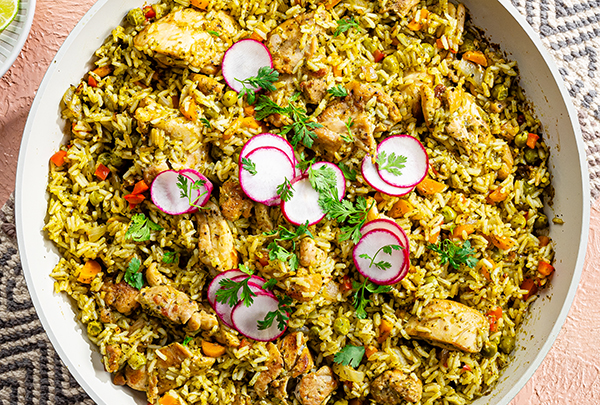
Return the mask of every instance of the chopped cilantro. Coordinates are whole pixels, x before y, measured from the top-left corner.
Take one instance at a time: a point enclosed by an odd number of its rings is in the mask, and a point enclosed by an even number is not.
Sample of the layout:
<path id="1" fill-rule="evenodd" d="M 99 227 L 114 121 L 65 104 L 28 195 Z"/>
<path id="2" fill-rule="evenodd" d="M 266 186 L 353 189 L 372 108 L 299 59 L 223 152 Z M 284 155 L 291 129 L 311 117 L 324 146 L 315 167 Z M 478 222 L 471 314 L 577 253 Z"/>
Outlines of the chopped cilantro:
<path id="1" fill-rule="evenodd" d="M 134 257 L 130 262 L 124 276 L 125 281 L 131 286 L 139 290 L 141 289 L 144 283 L 143 281 L 143 277 L 142 273 L 138 272 L 141 265 L 141 261 L 137 258 Z"/>
<path id="2" fill-rule="evenodd" d="M 373 257 L 371 257 L 367 254 L 362 254 L 358 256 L 370 261 L 369 268 L 375 265 L 375 267 L 379 269 L 384 271 L 392 267 L 389 262 L 382 260 L 378 262 L 375 262 L 375 259 L 382 250 L 385 254 L 391 255 L 393 250 L 399 250 L 404 248 L 399 245 L 386 245 L 379 248 Z"/>
<path id="3" fill-rule="evenodd" d="M 365 353 L 365 346 L 359 346 L 347 345 L 341 350 L 335 354 L 334 358 L 334 362 L 346 366 L 350 366 L 354 368 L 359 366 Z"/>
<path id="4" fill-rule="evenodd" d="M 248 158 L 242 158 L 242 169 L 246 170 L 247 171 L 252 175 L 256 175 L 257 173 L 256 167 L 255 163 Z"/>
<path id="5" fill-rule="evenodd" d="M 459 269 L 462 263 L 471 268 L 474 268 L 478 260 L 473 256 L 476 252 L 471 246 L 470 241 L 466 241 L 460 246 L 449 239 L 446 239 L 437 244 L 429 244 L 428 248 L 439 254 L 442 265 L 448 263 L 455 269 Z"/>
<path id="6" fill-rule="evenodd" d="M 379 171 L 385 170 L 389 172 L 394 175 L 401 176 L 401 170 L 406 166 L 403 164 L 407 162 L 407 158 L 401 155 L 397 156 L 393 151 L 389 156 L 385 151 L 381 151 L 377 156 L 376 161 Z"/>
<path id="7" fill-rule="evenodd" d="M 159 231 L 163 229 L 163 228 L 148 218 L 142 213 L 139 214 L 134 214 L 131 219 L 131 222 L 125 234 L 125 238 L 134 240 L 136 242 L 142 242 L 150 240 L 151 230 Z"/>
<path id="8" fill-rule="evenodd" d="M 278 71 L 268 66 L 264 66 L 259 69 L 257 75 L 243 80 L 235 79 L 243 85 L 243 89 L 239 92 L 238 97 L 242 97 L 246 94 L 248 103 L 252 105 L 256 99 L 255 89 L 261 88 L 267 91 L 275 91 L 276 89 L 273 84 L 273 83 L 277 81 L 279 77 Z"/>
<path id="9" fill-rule="evenodd" d="M 358 23 L 353 16 L 351 18 L 345 19 L 341 19 L 336 21 L 338 25 L 337 29 L 334 33 L 334 37 L 336 37 L 352 28 L 356 28 L 359 33 L 360 31 L 360 27 Z"/>
<path id="10" fill-rule="evenodd" d="M 347 90 L 343 85 L 339 84 L 337 85 L 332 87 L 327 90 L 328 93 L 335 97 L 345 97 L 349 94 Z"/>
<path id="11" fill-rule="evenodd" d="M 367 305 L 371 302 L 365 295 L 365 291 L 372 293 L 386 293 L 391 291 L 391 286 L 379 285 L 375 284 L 366 278 L 363 283 L 359 283 L 355 281 L 352 282 L 353 288 L 355 290 L 354 297 L 354 304 L 356 311 L 356 316 L 360 319 L 365 319 L 367 316 L 366 309 Z"/>
<path id="12" fill-rule="evenodd" d="M 284 330 L 286 326 L 289 319 L 288 310 L 289 306 L 292 302 L 291 298 L 285 295 L 277 297 L 279 301 L 278 308 L 276 311 L 271 311 L 267 313 L 263 321 L 258 320 L 258 329 L 263 330 L 269 328 L 273 323 L 274 320 L 277 320 L 279 330 Z"/>

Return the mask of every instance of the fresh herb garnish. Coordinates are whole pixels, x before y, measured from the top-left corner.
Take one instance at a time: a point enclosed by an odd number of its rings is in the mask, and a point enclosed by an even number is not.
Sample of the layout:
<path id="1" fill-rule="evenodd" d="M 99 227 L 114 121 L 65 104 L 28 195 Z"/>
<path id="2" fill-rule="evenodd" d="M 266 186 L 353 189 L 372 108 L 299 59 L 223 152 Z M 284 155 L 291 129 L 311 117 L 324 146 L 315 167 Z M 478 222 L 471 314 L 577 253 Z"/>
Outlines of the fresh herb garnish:
<path id="1" fill-rule="evenodd" d="M 471 247 L 470 241 L 466 241 L 460 246 L 449 239 L 446 239 L 437 244 L 429 244 L 428 248 L 439 254 L 442 265 L 448 263 L 455 269 L 459 269 L 461 264 L 464 264 L 473 269 L 478 261 L 473 255 L 477 252 Z"/>
<path id="2" fill-rule="evenodd" d="M 207 34 L 208 33 L 214 36 L 220 37 L 221 33 L 217 32 L 218 31 L 207 30 Z"/>
<path id="3" fill-rule="evenodd" d="M 359 22 L 355 20 L 353 16 L 351 18 L 347 19 L 343 19 L 337 20 L 338 27 L 334 33 L 334 37 L 336 37 L 354 27 L 357 28 L 357 31 L 360 32 Z"/>
<path id="4" fill-rule="evenodd" d="M 187 346 L 193 339 L 191 337 L 187 336 L 186 336 L 182 343 L 183 346 Z"/>
<path id="5" fill-rule="evenodd" d="M 271 311 L 267 313 L 263 321 L 258 321 L 258 329 L 263 330 L 269 328 L 273 323 L 274 320 L 277 320 L 279 330 L 284 330 L 286 326 L 289 319 L 288 313 L 289 305 L 293 302 L 291 298 L 285 295 L 281 296 L 277 296 L 279 302 L 277 311 Z"/>
<path id="6" fill-rule="evenodd" d="M 338 166 L 342 171 L 343 173 L 345 178 L 350 181 L 355 181 L 356 179 L 357 174 L 356 170 L 350 168 L 349 166 L 342 162 L 341 162 L 337 164 L 339 165 Z"/>
<path id="7" fill-rule="evenodd" d="M 247 102 L 252 105 L 256 99 L 255 89 L 260 88 L 269 91 L 275 91 L 276 89 L 273 83 L 277 81 L 279 77 L 278 71 L 268 66 L 264 66 L 259 69 L 257 75 L 243 80 L 234 79 L 239 82 L 244 86 L 237 96 L 240 98 L 247 94 Z"/>
<path id="8" fill-rule="evenodd" d="M 141 265 L 141 261 L 137 258 L 134 257 L 130 262 L 124 276 L 125 281 L 131 286 L 139 290 L 141 289 L 144 283 L 143 281 L 143 277 L 142 273 L 138 272 Z"/>
<path id="9" fill-rule="evenodd" d="M 352 282 L 353 288 L 355 290 L 354 297 L 354 305 L 356 310 L 356 314 L 357 318 L 361 319 L 365 319 L 367 316 L 366 309 L 367 305 L 372 301 L 365 297 L 365 292 L 376 293 L 386 293 L 391 291 L 391 287 L 384 285 L 378 285 L 365 278 L 364 282 L 360 283 L 355 281 Z"/>
<path id="10" fill-rule="evenodd" d="M 211 123 L 210 122 L 207 118 L 203 117 L 201 117 L 200 120 L 204 125 L 206 127 L 210 129 L 212 129 Z"/>
<path id="11" fill-rule="evenodd" d="M 292 252 L 290 252 L 281 246 L 275 241 L 272 241 L 267 247 L 269 250 L 269 260 L 277 260 L 286 263 L 290 265 L 291 270 L 295 271 L 299 266 L 299 261 L 296 255 Z"/>
<path id="12" fill-rule="evenodd" d="M 348 345 L 334 355 L 334 362 L 345 366 L 349 365 L 354 368 L 359 366 L 365 353 L 365 346 L 358 346 Z"/>
<path id="13" fill-rule="evenodd" d="M 351 127 L 353 126 L 354 122 L 350 116 L 345 124 L 346 130 L 347 130 L 347 134 L 345 133 L 341 135 L 341 138 L 346 142 L 350 143 L 354 141 L 354 138 L 351 131 Z"/>
<path id="14" fill-rule="evenodd" d="M 278 237 L 268 245 L 269 253 L 269 260 L 277 260 L 289 264 L 292 270 L 296 270 L 299 265 L 299 260 L 294 252 L 296 245 L 296 239 L 303 235 L 306 235 L 313 238 L 312 234 L 308 229 L 308 220 L 306 223 L 297 227 L 295 231 L 291 231 L 281 225 L 275 230 L 269 232 L 265 232 L 264 235 L 271 236 L 278 234 Z M 292 243 L 292 247 L 291 252 L 286 249 L 276 242 L 291 241 Z"/>
<path id="15" fill-rule="evenodd" d="M 255 163 L 248 158 L 242 158 L 242 168 L 247 171 L 252 175 L 256 175 L 257 173 L 256 167 Z"/>
<path id="16" fill-rule="evenodd" d="M 244 264 L 242 262 L 238 267 L 240 271 L 241 271 L 249 275 L 253 275 L 254 273 L 254 271 Z"/>
<path id="17" fill-rule="evenodd" d="M 294 193 L 294 189 L 289 179 L 285 178 L 284 182 L 278 186 L 277 187 L 277 192 L 281 199 L 282 200 L 287 202 L 288 201 L 292 198 Z"/>
<path id="18" fill-rule="evenodd" d="M 349 94 L 347 90 L 343 85 L 339 84 L 337 85 L 332 87 L 327 90 L 328 93 L 335 97 L 345 97 Z"/>
<path id="19" fill-rule="evenodd" d="M 125 234 L 126 239 L 130 238 L 136 242 L 142 242 L 150 240 L 151 230 L 159 231 L 164 229 L 163 228 L 148 218 L 142 213 L 139 214 L 134 214 L 131 219 L 131 222 L 128 229 Z"/>
<path id="20" fill-rule="evenodd" d="M 225 278 L 218 283 L 221 287 L 216 293 L 216 300 L 220 303 L 227 304 L 233 308 L 238 302 L 238 297 L 241 288 L 240 300 L 248 307 L 253 303 L 253 297 L 257 295 L 251 290 L 248 284 L 252 277 L 248 277 L 239 281 L 235 281 Z"/>
<path id="21" fill-rule="evenodd" d="M 277 279 L 273 278 L 270 278 L 262 287 L 263 289 L 271 292 L 277 283 Z"/>
<path id="22" fill-rule="evenodd" d="M 382 151 L 377 154 L 376 162 L 380 171 L 385 170 L 389 172 L 394 175 L 401 176 L 401 170 L 406 166 L 403 164 L 407 162 L 407 158 L 403 155 L 398 156 L 393 152 L 389 155 L 384 151 Z"/>
<path id="23" fill-rule="evenodd" d="M 179 252 L 168 252 L 168 251 L 163 253 L 162 262 L 166 264 L 170 264 L 175 263 L 179 260 Z"/>
<path id="24" fill-rule="evenodd" d="M 296 165 L 297 169 L 302 172 L 306 171 L 311 165 L 315 163 L 316 159 L 317 158 L 309 159 L 311 160 L 306 160 L 303 152 L 302 152 L 299 159 L 298 158 L 298 162 Z"/>
<path id="25" fill-rule="evenodd" d="M 377 251 L 373 257 L 372 257 L 367 254 L 362 254 L 358 256 L 370 261 L 369 268 L 373 266 L 373 265 L 377 268 L 384 271 L 391 268 L 391 264 L 384 260 L 378 261 L 380 262 L 375 262 L 375 259 L 380 252 L 382 251 L 388 255 L 392 255 L 392 250 L 397 250 L 404 249 L 399 245 L 395 245 L 387 245 L 383 246 L 379 249 Z"/>
<path id="26" fill-rule="evenodd" d="M 206 190 L 198 196 L 192 201 L 194 197 L 192 191 L 201 189 L 207 182 L 204 180 L 188 181 L 189 179 L 181 174 L 179 174 L 177 178 L 178 180 L 176 185 L 180 190 L 180 198 L 187 198 L 189 203 L 190 207 L 194 207 L 200 209 L 206 209 L 206 207 L 201 206 L 196 203 L 200 198 L 207 194 Z"/>

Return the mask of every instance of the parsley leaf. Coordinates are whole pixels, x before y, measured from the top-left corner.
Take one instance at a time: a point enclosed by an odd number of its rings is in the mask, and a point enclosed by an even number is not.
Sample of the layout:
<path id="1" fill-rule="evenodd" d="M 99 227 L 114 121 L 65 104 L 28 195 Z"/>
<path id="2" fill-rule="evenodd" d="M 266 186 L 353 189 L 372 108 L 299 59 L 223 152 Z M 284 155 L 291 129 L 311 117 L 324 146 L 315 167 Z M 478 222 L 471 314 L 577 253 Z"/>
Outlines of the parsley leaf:
<path id="1" fill-rule="evenodd" d="M 357 31 L 360 32 L 360 28 L 358 22 L 353 18 L 355 17 L 352 17 L 348 19 L 341 19 L 336 21 L 338 25 L 338 27 L 334 33 L 334 37 L 336 37 L 354 27 L 357 28 Z"/>
<path id="2" fill-rule="evenodd" d="M 370 261 L 369 266 L 370 269 L 374 264 L 376 268 L 384 271 L 391 268 L 391 264 L 383 260 L 375 263 L 375 259 L 382 250 L 385 254 L 391 255 L 393 250 L 399 250 L 404 248 L 399 245 L 385 245 L 378 249 L 374 256 L 370 257 L 367 253 L 359 255 L 359 257 Z"/>
<path id="3" fill-rule="evenodd" d="M 294 191 L 293 185 L 291 183 L 289 179 L 285 178 L 284 182 L 278 186 L 277 187 L 277 192 L 282 200 L 287 202 L 288 201 L 293 197 Z"/>
<path id="4" fill-rule="evenodd" d="M 271 236 L 278 233 L 278 238 L 273 241 L 268 245 L 269 253 L 269 260 L 278 260 L 289 264 L 292 270 L 296 270 L 299 266 L 299 260 L 294 252 L 296 245 L 295 239 L 303 235 L 306 235 L 313 238 L 312 234 L 308 229 L 308 220 L 306 223 L 297 227 L 295 231 L 291 231 L 280 224 L 279 229 L 269 232 L 265 232 L 264 235 Z M 279 241 L 292 241 L 292 253 L 277 243 Z"/>
<path id="5" fill-rule="evenodd" d="M 339 165 L 338 166 L 342 171 L 343 173 L 345 178 L 350 181 L 355 181 L 357 177 L 356 178 L 357 174 L 356 170 L 350 168 L 349 166 L 342 162 L 341 162 L 337 164 Z"/>
<path id="6" fill-rule="evenodd" d="M 286 111 L 285 108 L 280 106 L 272 100 L 266 95 L 260 95 L 257 102 L 255 106 L 255 118 L 258 120 L 262 120 L 268 116 L 276 113 L 286 115 Z"/>
<path id="7" fill-rule="evenodd" d="M 168 252 L 168 251 L 163 253 L 162 262 L 166 264 L 170 264 L 175 263 L 179 260 L 179 252 Z"/>
<path id="8" fill-rule="evenodd" d="M 296 165 L 299 171 L 303 172 L 307 170 L 310 166 L 315 163 L 316 159 L 316 158 L 311 159 L 306 161 L 304 153 L 302 152 L 299 159 L 297 164 Z"/>
<path id="9" fill-rule="evenodd" d="M 270 278 L 262 287 L 263 289 L 271 292 L 277 283 L 277 279 L 273 278 Z"/>
<path id="10" fill-rule="evenodd" d="M 253 297 L 257 295 L 249 288 L 248 282 L 251 280 L 251 276 L 237 282 L 227 278 L 225 278 L 218 283 L 221 287 L 216 293 L 216 301 L 220 303 L 227 304 L 232 307 L 234 307 L 240 299 L 248 308 L 253 302 Z M 241 295 L 239 294 L 241 289 Z"/>
<path id="11" fill-rule="evenodd" d="M 139 214 L 134 214 L 131 219 L 131 222 L 128 229 L 125 234 L 125 238 L 134 240 L 136 242 L 142 242 L 150 240 L 151 230 L 161 231 L 163 228 L 148 218 L 142 213 Z"/>
<path id="12" fill-rule="evenodd" d="M 254 271 L 244 264 L 242 262 L 238 267 L 240 271 L 241 271 L 249 275 L 253 275 L 254 273 Z"/>
<path id="13" fill-rule="evenodd" d="M 255 163 L 253 162 L 248 158 L 242 158 L 242 169 L 247 170 L 251 175 L 255 175 L 257 174 L 256 167 Z"/>
<path id="14" fill-rule="evenodd" d="M 284 330 L 286 326 L 289 319 L 288 311 L 289 305 L 293 302 L 291 298 L 285 295 L 277 297 L 279 301 L 278 308 L 276 311 L 271 311 L 267 313 L 263 321 L 258 320 L 258 328 L 261 330 L 267 329 L 272 325 L 274 320 L 277 320 L 279 330 Z"/>
<path id="15" fill-rule="evenodd" d="M 394 175 L 401 176 L 401 170 L 406 166 L 403 164 L 407 162 L 407 158 L 403 155 L 397 156 L 393 151 L 389 156 L 385 151 L 381 151 L 377 156 L 376 161 L 379 171 L 386 170 Z"/>
<path id="16" fill-rule="evenodd" d="M 328 93 L 335 97 L 345 97 L 349 94 L 347 90 L 343 85 L 339 84 L 337 85 L 332 87 L 327 90 Z"/>
<path id="17" fill-rule="evenodd" d="M 276 89 L 273 84 L 273 83 L 277 81 L 279 77 L 278 71 L 265 65 L 258 70 L 257 76 L 253 76 L 243 80 L 234 79 L 239 82 L 244 86 L 237 96 L 240 98 L 247 94 L 247 100 L 250 105 L 254 104 L 256 98 L 255 91 L 260 88 L 269 91 L 275 91 Z"/>
<path id="18" fill-rule="evenodd" d="M 291 270 L 295 271 L 298 267 L 298 261 L 297 257 L 294 253 L 290 252 L 278 244 L 274 241 L 268 245 L 269 253 L 269 260 L 277 260 L 285 263 L 289 263 Z"/>
<path id="19" fill-rule="evenodd" d="M 355 290 L 354 297 L 354 305 L 356 310 L 356 314 L 357 318 L 361 319 L 365 319 L 367 316 L 366 307 L 372 301 L 365 297 L 365 291 L 372 293 L 386 293 L 391 291 L 391 287 L 384 285 L 378 285 L 365 278 L 364 283 L 359 283 L 355 281 L 352 282 L 353 288 Z"/>
<path id="20" fill-rule="evenodd" d="M 131 286 L 139 290 L 141 289 L 144 283 L 143 281 L 143 277 L 142 273 L 138 272 L 141 265 L 141 261 L 137 258 L 134 257 L 130 262 L 124 276 L 125 281 Z"/>
<path id="21" fill-rule="evenodd" d="M 354 141 L 354 138 L 351 131 L 351 127 L 352 127 L 354 123 L 351 117 L 349 117 L 347 122 L 345 124 L 346 129 L 348 133 L 346 135 L 345 133 L 341 135 L 341 136 L 344 141 L 349 143 Z"/>
<path id="22" fill-rule="evenodd" d="M 334 362 L 346 366 L 350 366 L 354 368 L 359 366 L 365 353 L 365 346 L 358 346 L 348 345 L 334 355 Z"/>
<path id="23" fill-rule="evenodd" d="M 201 119 L 200 117 L 200 121 L 204 124 L 204 126 L 210 129 L 212 129 L 211 123 L 210 122 L 207 118 L 203 117 Z"/>
<path id="24" fill-rule="evenodd" d="M 354 243 L 358 243 L 362 235 L 360 230 L 366 222 L 367 214 L 371 207 L 367 205 L 367 201 L 363 196 L 358 196 L 354 204 L 348 200 L 342 200 L 341 202 L 336 199 L 330 197 L 322 200 L 321 208 L 325 211 L 328 219 L 334 219 L 340 222 L 346 222 L 349 224 L 341 227 L 342 234 L 340 236 L 340 241 L 351 239 Z"/>
<path id="25" fill-rule="evenodd" d="M 181 174 L 179 174 L 177 178 L 178 180 L 176 185 L 179 190 L 180 188 L 180 198 L 187 198 L 189 203 L 190 207 L 194 207 L 200 209 L 206 209 L 206 207 L 201 206 L 196 203 L 200 198 L 207 194 L 206 190 L 198 196 L 194 197 L 192 191 L 202 189 L 207 182 L 204 180 L 189 181 L 188 182 L 189 178 Z M 194 201 L 191 200 L 195 198 Z"/>
<path id="26" fill-rule="evenodd" d="M 466 241 L 460 246 L 449 239 L 446 239 L 436 245 L 432 244 L 428 245 L 428 248 L 439 254 L 442 265 L 449 263 L 457 271 L 462 263 L 471 268 L 474 268 L 478 260 L 473 256 L 476 252 L 471 246 L 470 241 Z"/>
<path id="27" fill-rule="evenodd" d="M 187 346 L 193 339 L 191 337 L 187 336 L 186 336 L 182 343 L 183 346 Z"/>

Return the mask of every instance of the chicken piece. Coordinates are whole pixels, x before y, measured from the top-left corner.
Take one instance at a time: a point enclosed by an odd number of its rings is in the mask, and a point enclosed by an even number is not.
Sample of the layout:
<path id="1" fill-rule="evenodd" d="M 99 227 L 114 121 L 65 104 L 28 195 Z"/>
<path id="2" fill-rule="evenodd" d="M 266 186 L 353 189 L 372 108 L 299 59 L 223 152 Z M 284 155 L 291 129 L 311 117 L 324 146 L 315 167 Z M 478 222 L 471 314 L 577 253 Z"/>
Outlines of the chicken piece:
<path id="1" fill-rule="evenodd" d="M 295 300 L 302 302 L 307 302 L 312 300 L 317 295 L 321 288 L 323 283 L 322 275 L 318 274 L 312 274 L 308 275 L 295 276 L 290 278 L 290 285 L 287 291 L 287 295 L 288 295 Z M 299 269 L 298 275 L 302 273 L 302 269 Z"/>
<path id="2" fill-rule="evenodd" d="M 271 383 L 271 391 L 272 395 L 281 400 L 285 400 L 288 396 L 287 391 L 288 384 L 290 381 L 290 375 L 285 375 L 278 378 Z"/>
<path id="3" fill-rule="evenodd" d="M 291 370 L 295 365 L 303 349 L 306 345 L 307 340 L 305 336 L 302 332 L 295 332 L 285 336 L 279 343 L 278 348 L 282 356 L 286 370 Z"/>
<path id="4" fill-rule="evenodd" d="M 315 372 L 312 372 L 304 376 L 297 385 L 295 395 L 302 405 L 325 405 L 332 392 L 337 388 L 338 383 L 334 376 L 333 372 L 329 366 L 324 366 Z"/>
<path id="5" fill-rule="evenodd" d="M 101 322 L 104 323 L 113 323 L 114 319 L 112 315 L 112 311 L 108 308 L 106 307 L 102 307 L 98 310 L 100 311 L 99 317 Z"/>
<path id="6" fill-rule="evenodd" d="M 201 309 L 199 311 L 193 314 L 187 323 L 186 327 L 190 331 L 196 331 L 200 329 L 210 331 L 219 326 L 217 318 L 213 315 L 208 313 L 205 310 Z"/>
<path id="7" fill-rule="evenodd" d="M 101 286 L 101 291 L 105 292 L 104 300 L 106 304 L 112 307 L 122 314 L 127 315 L 139 307 L 137 300 L 139 293 L 137 289 L 131 286 L 124 281 L 122 281 L 116 284 L 111 281 L 107 281 Z"/>
<path id="8" fill-rule="evenodd" d="M 106 346 L 106 354 L 104 357 L 104 365 L 107 372 L 111 373 L 116 372 L 119 368 L 119 361 L 122 355 L 122 350 L 118 344 L 112 344 Z"/>
<path id="9" fill-rule="evenodd" d="M 329 71 L 330 70 L 321 69 L 319 72 L 309 73 L 309 78 L 305 81 L 300 83 L 300 88 L 302 91 L 309 104 L 319 104 L 323 98 L 325 98 L 327 91 L 327 81 L 326 77 Z"/>
<path id="10" fill-rule="evenodd" d="M 207 74 L 213 74 L 217 72 L 225 51 L 232 45 L 232 38 L 237 30 L 237 24 L 229 15 L 222 11 L 215 13 L 210 20 L 206 18 L 207 13 L 201 12 L 191 8 L 184 8 L 173 11 L 160 19 L 148 25 L 138 34 L 134 38 L 134 46 L 139 50 L 151 55 L 158 61 L 166 65 L 172 65 L 177 63 L 173 59 L 182 60 L 187 64 Z M 209 31 L 220 32 L 218 36 L 212 35 Z"/>
<path id="11" fill-rule="evenodd" d="M 408 375 L 397 369 L 392 370 L 388 370 L 372 381 L 370 391 L 376 403 L 395 405 L 403 403 L 406 401 L 415 403 L 420 401 L 422 394 L 422 382 L 417 378 L 412 375 Z"/>
<path id="12" fill-rule="evenodd" d="M 157 390 L 158 395 L 161 395 L 169 390 L 178 386 L 177 382 L 164 377 L 170 367 L 176 368 L 180 368 L 184 360 L 193 358 L 193 356 L 189 349 L 177 342 L 175 342 L 156 351 L 161 353 L 157 356 L 156 371 L 158 379 Z"/>
<path id="13" fill-rule="evenodd" d="M 419 0 L 379 0 L 380 6 L 383 6 L 380 11 L 383 12 L 381 13 L 390 11 L 394 13 L 399 17 L 405 17 L 410 11 L 413 7 L 419 4 Z M 382 5 L 385 4 L 385 6 Z"/>
<path id="14" fill-rule="evenodd" d="M 299 262 L 301 266 L 305 267 L 309 267 L 318 265 L 325 257 L 325 252 L 321 249 L 317 247 L 314 239 L 306 237 L 300 241 L 299 246 Z"/>
<path id="15" fill-rule="evenodd" d="M 272 221 L 270 217 L 270 211 L 269 207 L 260 203 L 256 202 L 254 203 L 255 211 L 255 215 L 258 228 L 261 232 L 269 232 L 273 230 L 274 226 Z"/>
<path id="16" fill-rule="evenodd" d="M 140 391 L 146 391 L 148 387 L 148 379 L 149 375 L 147 371 L 145 366 L 137 370 L 135 370 L 128 365 L 126 365 L 124 373 L 124 378 L 128 386 L 135 390 Z"/>
<path id="17" fill-rule="evenodd" d="M 267 394 L 269 384 L 280 376 L 284 368 L 284 363 L 280 352 L 273 343 L 269 342 L 267 345 L 267 349 L 269 353 L 269 358 L 265 364 L 268 369 L 261 371 L 254 386 L 255 391 L 260 398 L 264 398 Z"/>
<path id="18" fill-rule="evenodd" d="M 498 172 L 498 178 L 501 180 L 505 180 L 512 171 L 514 164 L 514 160 L 510 148 L 508 144 L 504 144 L 502 150 L 501 158 L 502 162 L 502 166 Z"/>
<path id="19" fill-rule="evenodd" d="M 125 377 L 125 369 L 121 369 L 114 374 L 113 379 L 113 384 L 119 386 L 123 386 L 127 384 L 127 381 Z"/>
<path id="20" fill-rule="evenodd" d="M 167 280 L 165 276 L 159 271 L 157 263 L 153 262 L 147 268 L 145 273 L 148 284 L 153 287 L 167 284 Z"/>
<path id="21" fill-rule="evenodd" d="M 460 303 L 451 300 L 435 299 L 423 308 L 420 318 L 412 317 L 403 328 L 410 337 L 424 339 L 437 346 L 451 350 L 460 350 L 472 353 L 477 353 L 483 348 L 483 342 L 488 338 L 489 324 L 484 315 L 478 311 Z"/>
<path id="22" fill-rule="evenodd" d="M 242 216 L 247 219 L 250 216 L 252 207 L 254 206 L 253 202 L 248 198 L 237 181 L 233 179 L 229 179 L 220 188 L 219 202 L 223 216 L 228 220 L 233 221 L 237 220 Z"/>
<path id="23" fill-rule="evenodd" d="M 274 68 L 281 73 L 294 73 L 296 66 L 314 55 L 318 46 L 318 37 L 326 32 L 323 26 L 331 23 L 331 15 L 325 10 L 318 11 L 299 15 L 298 17 L 285 21 L 269 33 L 266 43 L 272 56 Z M 310 34 L 304 34 L 303 32 L 310 32 Z"/>
<path id="24" fill-rule="evenodd" d="M 198 226 L 198 244 L 200 252 L 200 260 L 206 265 L 221 271 L 237 268 L 238 264 L 238 253 L 235 248 L 234 243 L 234 238 L 227 222 L 214 202 L 210 201 L 205 205 L 205 209 L 196 213 L 196 218 Z"/>
<path id="25" fill-rule="evenodd" d="M 310 371 L 314 366 L 314 362 L 308 346 L 304 346 L 293 368 L 291 369 L 290 374 L 292 378 L 295 378 Z"/>
<path id="26" fill-rule="evenodd" d="M 239 394 L 237 394 L 232 404 L 233 405 L 250 405 L 252 404 L 251 399 L 250 397 Z"/>
<path id="27" fill-rule="evenodd" d="M 221 327 L 218 331 L 214 336 L 216 340 L 220 343 L 229 346 L 227 347 L 232 347 L 236 348 L 240 346 L 241 342 L 237 336 L 229 331 L 227 327 Z"/>
<path id="28" fill-rule="evenodd" d="M 194 81 L 197 82 L 197 89 L 205 95 L 209 95 L 214 94 L 218 98 L 220 98 L 223 92 L 225 86 L 217 80 L 208 76 L 200 74 L 193 74 L 189 77 Z"/>

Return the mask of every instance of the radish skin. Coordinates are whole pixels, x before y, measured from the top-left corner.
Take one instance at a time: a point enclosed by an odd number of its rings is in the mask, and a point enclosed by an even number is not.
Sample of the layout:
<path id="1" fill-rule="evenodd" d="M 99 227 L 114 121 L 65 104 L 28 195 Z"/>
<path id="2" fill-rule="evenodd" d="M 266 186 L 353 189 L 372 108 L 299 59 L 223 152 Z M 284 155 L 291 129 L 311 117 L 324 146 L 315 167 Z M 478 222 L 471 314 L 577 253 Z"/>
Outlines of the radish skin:
<path id="1" fill-rule="evenodd" d="M 395 135 L 387 138 L 380 143 L 377 149 L 378 156 L 384 151 L 389 157 L 393 152 L 398 156 L 405 156 L 407 160 L 402 169 L 400 175 L 394 174 L 387 170 L 382 170 L 381 167 L 377 166 L 378 173 L 383 181 L 395 187 L 407 188 L 415 186 L 425 178 L 429 166 L 427 153 L 424 147 L 419 140 L 409 135 Z"/>
<path id="2" fill-rule="evenodd" d="M 353 252 L 353 257 L 354 263 L 358 271 L 373 282 L 381 285 L 393 282 L 400 276 L 405 269 L 408 255 L 407 249 L 392 250 L 392 254 L 390 255 L 380 250 L 383 246 L 390 245 L 398 245 L 403 248 L 402 243 L 398 237 L 388 230 L 382 229 L 374 229 L 364 235 L 355 246 Z M 391 267 L 387 269 L 380 269 L 374 265 L 370 265 L 371 260 L 360 256 L 365 254 L 372 258 L 374 257 L 374 262 L 384 261 L 390 263 Z"/>
<path id="3" fill-rule="evenodd" d="M 262 133 L 256 135 L 249 139 L 243 147 L 240 153 L 240 160 L 239 165 L 242 166 L 241 158 L 246 158 L 249 153 L 260 147 L 269 146 L 277 148 L 284 152 L 295 166 L 297 162 L 295 156 L 293 147 L 287 140 L 280 136 L 269 133 Z"/>
<path id="4" fill-rule="evenodd" d="M 360 231 L 363 235 L 372 230 L 377 229 L 381 229 L 388 230 L 396 235 L 402 243 L 400 244 L 407 250 L 406 259 L 404 267 L 399 275 L 393 281 L 384 283 L 385 284 L 394 284 L 402 280 L 406 275 L 410 267 L 410 243 L 408 237 L 403 229 L 397 223 L 392 220 L 384 218 L 380 218 L 369 222 L 362 227 Z"/>
<path id="5" fill-rule="evenodd" d="M 246 307 L 242 302 L 238 303 L 232 312 L 231 317 L 234 326 L 240 333 L 249 338 L 259 341 L 271 341 L 276 339 L 282 335 L 287 328 L 287 324 L 283 330 L 279 330 L 277 321 L 274 321 L 271 326 L 263 330 L 258 329 L 258 321 L 263 321 L 269 312 L 277 311 L 279 306 L 279 301 L 273 296 L 267 293 L 261 293 L 260 291 L 254 299 L 253 303 L 250 307 Z"/>
<path id="6" fill-rule="evenodd" d="M 256 174 L 252 174 L 247 170 L 240 166 L 239 180 L 242 188 L 246 195 L 251 199 L 258 202 L 267 204 L 272 202 L 279 197 L 277 189 L 287 179 L 293 179 L 295 174 L 295 167 L 285 153 L 278 148 L 270 147 L 260 147 L 250 152 L 246 158 L 252 161 L 256 168 Z"/>
<path id="7" fill-rule="evenodd" d="M 268 49 L 265 45 L 258 41 L 251 39 L 244 39 L 233 44 L 225 53 L 222 62 L 222 75 L 228 86 L 239 93 L 245 87 L 239 82 L 252 77 L 256 77 L 260 68 L 265 67 L 273 68 L 272 58 Z M 247 88 L 256 91 L 262 90 L 261 88 L 247 85 Z"/>
<path id="8" fill-rule="evenodd" d="M 179 173 L 191 178 L 193 182 L 200 181 L 205 181 L 203 187 L 198 190 L 200 195 L 198 199 L 192 202 L 196 205 L 202 206 L 202 207 L 206 205 L 210 198 L 211 193 L 213 189 L 213 184 L 204 175 L 193 169 L 184 169 L 179 171 Z M 185 213 L 191 213 L 197 211 L 198 207 L 191 206 L 189 210 Z"/>

